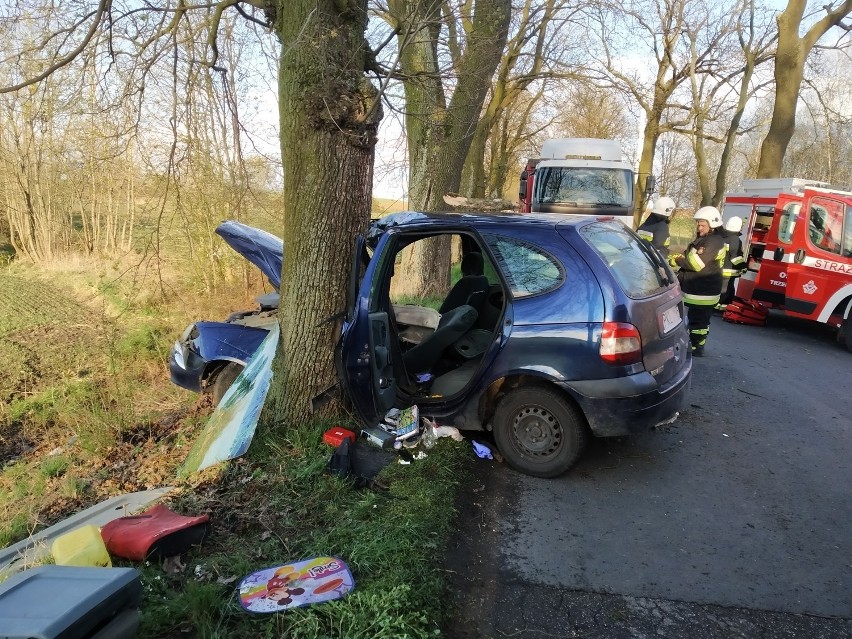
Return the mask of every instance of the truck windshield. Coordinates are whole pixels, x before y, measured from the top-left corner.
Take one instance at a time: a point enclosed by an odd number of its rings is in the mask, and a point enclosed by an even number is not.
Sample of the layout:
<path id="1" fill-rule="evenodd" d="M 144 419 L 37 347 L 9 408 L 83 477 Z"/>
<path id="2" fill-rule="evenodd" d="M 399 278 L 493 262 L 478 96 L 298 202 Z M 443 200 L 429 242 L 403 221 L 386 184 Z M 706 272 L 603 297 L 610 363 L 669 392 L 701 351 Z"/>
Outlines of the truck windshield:
<path id="1" fill-rule="evenodd" d="M 536 172 L 536 177 L 534 185 L 538 201 L 542 203 L 584 207 L 632 207 L 632 172 L 624 169 L 585 167 L 539 167 Z"/>

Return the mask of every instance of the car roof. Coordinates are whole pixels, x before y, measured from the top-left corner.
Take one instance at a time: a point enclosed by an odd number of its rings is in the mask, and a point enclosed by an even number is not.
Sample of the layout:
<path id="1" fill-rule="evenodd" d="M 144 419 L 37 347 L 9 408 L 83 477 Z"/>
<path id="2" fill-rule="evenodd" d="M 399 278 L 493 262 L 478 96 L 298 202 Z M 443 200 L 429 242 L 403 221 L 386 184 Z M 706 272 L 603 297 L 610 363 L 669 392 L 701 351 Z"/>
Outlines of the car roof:
<path id="1" fill-rule="evenodd" d="M 375 238 L 392 228 L 422 229 L 427 230 L 431 229 L 467 227 L 482 229 L 495 226 L 542 227 L 554 229 L 565 226 L 579 226 L 595 220 L 605 219 L 614 220 L 611 216 L 590 217 L 568 216 L 560 214 L 504 212 L 431 212 L 405 211 L 384 216 L 371 222 L 369 236 Z"/>

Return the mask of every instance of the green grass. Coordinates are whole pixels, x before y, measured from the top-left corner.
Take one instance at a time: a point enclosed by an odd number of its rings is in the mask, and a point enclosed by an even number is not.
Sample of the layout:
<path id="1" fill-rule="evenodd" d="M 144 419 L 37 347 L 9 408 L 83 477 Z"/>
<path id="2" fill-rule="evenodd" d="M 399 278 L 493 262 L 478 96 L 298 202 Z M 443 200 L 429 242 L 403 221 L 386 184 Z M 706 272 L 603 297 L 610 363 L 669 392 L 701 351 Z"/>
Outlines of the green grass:
<path id="1" fill-rule="evenodd" d="M 67 286 L 52 285 L 18 270 L 14 290 L 0 290 L 0 338 L 7 338 L 11 354 L 26 374 L 0 390 L 0 498 L 0 546 L 6 546 L 112 495 L 166 485 L 180 486 L 171 508 L 187 514 L 210 513 L 212 528 L 203 545 L 181 555 L 185 568 L 175 573 L 156 563 L 114 562 L 141 570 L 143 587 L 141 639 L 174 637 L 415 638 L 438 637 L 447 610 L 443 603 L 443 551 L 454 522 L 454 495 L 465 479 L 464 469 L 472 454 L 468 446 L 445 438 L 421 460 L 406 466 L 391 464 L 380 473 L 378 490 L 361 489 L 324 471 L 332 449 L 320 441 L 328 422 L 293 426 L 257 435 L 247 456 L 221 468 L 202 472 L 181 483 L 176 473 L 209 414 L 209 406 L 168 383 L 165 353 L 185 320 L 170 325 L 167 312 L 122 302 L 123 288 L 103 288 L 104 300 L 122 315 L 97 311 L 98 301 L 84 307 Z M 319 555 L 337 555 L 350 566 L 357 586 L 345 599 L 274 615 L 251 615 L 238 605 L 234 588 L 250 572 Z M 21 299 L 37 299 L 38 304 L 22 306 Z"/>
<path id="2" fill-rule="evenodd" d="M 443 614 L 441 565 L 445 543 L 452 530 L 454 493 L 463 476 L 463 461 L 471 455 L 467 446 L 445 439 L 427 457 L 408 466 L 391 463 L 379 475 L 383 490 L 358 489 L 348 480 L 326 474 L 325 468 L 332 449 L 321 442 L 321 434 L 330 424 L 315 424 L 268 436 L 253 444 L 249 459 L 232 463 L 217 484 L 214 495 L 186 494 L 175 507 L 192 513 L 210 509 L 211 502 L 219 507 L 212 510 L 213 531 L 207 542 L 188 556 L 184 573 L 177 578 L 150 566 L 143 572 L 144 598 L 140 637 L 159 638 L 184 633 L 199 637 L 231 637 L 356 638 L 438 637 Z M 253 615 L 239 608 L 235 592 L 240 579 L 256 570 L 321 555 L 340 556 L 353 571 L 356 589 L 342 600 L 272 615 Z"/>

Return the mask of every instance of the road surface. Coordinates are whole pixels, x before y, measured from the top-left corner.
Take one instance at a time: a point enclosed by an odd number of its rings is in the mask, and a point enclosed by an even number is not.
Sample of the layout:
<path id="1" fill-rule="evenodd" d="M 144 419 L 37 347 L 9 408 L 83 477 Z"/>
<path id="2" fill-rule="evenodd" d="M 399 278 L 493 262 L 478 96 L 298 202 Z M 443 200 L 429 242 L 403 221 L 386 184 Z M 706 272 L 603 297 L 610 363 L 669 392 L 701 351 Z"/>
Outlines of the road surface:
<path id="1" fill-rule="evenodd" d="M 576 467 L 555 481 L 523 476 L 500 464 L 484 462 L 462 503 L 461 531 L 447 558 L 457 615 L 445 632 L 446 637 L 809 637 L 852 637 L 852 354 L 835 344 L 832 331 L 773 314 L 767 327 L 737 326 L 713 317 L 706 358 L 696 359 L 689 404 L 675 423 L 635 437 L 593 441 Z"/>

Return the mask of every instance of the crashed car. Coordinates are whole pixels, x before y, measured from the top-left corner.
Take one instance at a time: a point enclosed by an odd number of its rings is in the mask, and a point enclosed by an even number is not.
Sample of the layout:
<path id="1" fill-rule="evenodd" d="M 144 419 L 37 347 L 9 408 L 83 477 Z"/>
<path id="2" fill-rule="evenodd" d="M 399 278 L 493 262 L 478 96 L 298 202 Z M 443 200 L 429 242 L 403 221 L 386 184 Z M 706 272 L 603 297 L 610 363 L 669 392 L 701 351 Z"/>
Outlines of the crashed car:
<path id="1" fill-rule="evenodd" d="M 675 276 L 661 258 L 624 225 L 609 217 L 570 218 L 550 215 L 498 215 L 398 213 L 373 222 L 368 232 L 355 240 L 347 308 L 334 358 L 340 382 L 364 428 L 379 425 L 391 410 L 417 405 L 421 415 L 466 431 L 490 430 L 501 453 L 515 469 L 533 476 L 552 477 L 561 474 L 577 461 L 589 437 L 622 436 L 675 420 L 690 386 L 692 363 L 681 292 Z M 225 340 L 220 337 L 221 323 L 198 323 L 175 348 L 174 364 L 195 372 L 194 388 L 203 388 L 208 377 L 200 371 L 227 351 L 230 364 L 244 365 L 265 329 L 238 323 L 235 319 Z M 443 242 L 441 254 L 451 254 L 462 275 L 439 303 L 397 295 L 406 289 L 402 254 L 426 242 Z M 280 259 L 271 259 L 265 250 L 246 255 L 273 280 L 280 270 Z M 228 242 L 245 255 L 246 244 Z"/>
<path id="2" fill-rule="evenodd" d="M 283 256 L 283 241 L 268 232 L 234 221 L 225 221 L 216 228 L 216 233 L 232 248 L 261 269 L 274 291 L 256 299 L 258 309 L 235 312 L 223 321 L 200 321 L 189 325 L 173 346 L 169 358 L 170 381 L 181 387 L 196 392 L 210 392 L 215 406 L 251 358 L 277 318 L 281 267 Z"/>

